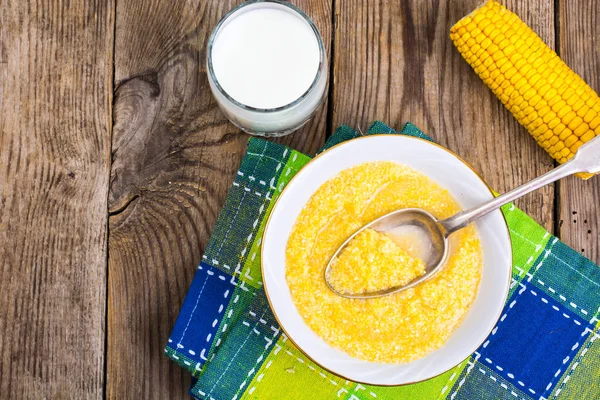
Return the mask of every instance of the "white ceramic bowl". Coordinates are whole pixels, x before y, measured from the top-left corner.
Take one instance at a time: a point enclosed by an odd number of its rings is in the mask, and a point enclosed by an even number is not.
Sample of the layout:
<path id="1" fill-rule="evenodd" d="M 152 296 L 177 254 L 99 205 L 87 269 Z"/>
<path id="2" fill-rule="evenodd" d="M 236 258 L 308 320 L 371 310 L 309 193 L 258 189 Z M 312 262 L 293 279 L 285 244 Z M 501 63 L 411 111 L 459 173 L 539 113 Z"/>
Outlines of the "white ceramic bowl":
<path id="1" fill-rule="evenodd" d="M 492 212 L 476 222 L 483 253 L 483 268 L 479 290 L 475 300 L 462 323 L 443 346 L 422 358 L 406 364 L 388 364 L 368 362 L 354 358 L 330 346 L 310 329 L 299 314 L 293 302 L 285 277 L 285 251 L 288 239 L 296 220 L 304 205 L 320 186 L 343 170 L 364 162 L 379 161 L 393 161 L 405 164 L 427 175 L 449 191 L 463 209 L 477 205 L 493 196 L 490 189 L 471 167 L 450 151 L 428 141 L 412 137 L 399 135 L 374 135 L 351 140 L 334 147 L 311 161 L 296 175 L 284 190 L 274 207 L 267 223 L 262 245 L 262 268 L 264 287 L 274 314 L 288 337 L 312 360 L 324 368 L 348 380 L 377 385 L 398 385 L 416 382 L 434 377 L 456 366 L 476 350 L 489 334 L 498 320 L 508 294 L 512 262 L 510 238 L 506 222 L 500 211 Z"/>

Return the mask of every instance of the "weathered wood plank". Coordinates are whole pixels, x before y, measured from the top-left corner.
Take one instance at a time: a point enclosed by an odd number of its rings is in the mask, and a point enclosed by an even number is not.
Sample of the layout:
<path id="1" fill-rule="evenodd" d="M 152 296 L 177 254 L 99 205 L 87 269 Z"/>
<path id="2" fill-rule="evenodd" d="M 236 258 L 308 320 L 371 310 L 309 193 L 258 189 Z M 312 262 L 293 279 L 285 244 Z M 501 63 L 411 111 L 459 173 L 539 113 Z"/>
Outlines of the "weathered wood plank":
<path id="1" fill-rule="evenodd" d="M 561 58 L 593 88 L 600 93 L 600 50 L 597 39 L 600 34 L 600 3 L 593 0 L 583 0 L 571 1 L 561 0 L 559 11 L 559 47 Z M 600 247 L 599 243 L 600 225 L 600 177 L 596 176 L 587 181 L 574 177 L 565 179 L 559 183 L 559 233 L 562 240 L 595 262 L 600 263 Z"/>
<path id="2" fill-rule="evenodd" d="M 498 191 L 504 191 L 533 178 L 553 167 L 552 161 L 494 96 L 460 56 L 448 37 L 450 26 L 480 4 L 481 0 L 411 1 L 394 2 L 382 1 L 337 0 L 336 5 L 335 56 L 333 98 L 333 125 L 346 123 L 364 130 L 375 118 L 399 128 L 406 121 L 413 122 L 438 141 L 464 158 Z M 553 0 L 537 1 L 504 1 L 506 5 L 517 13 L 552 46 L 554 42 L 554 19 Z M 516 203 L 548 229 L 553 230 L 554 187 L 546 187 Z"/>
<path id="3" fill-rule="evenodd" d="M 87 399 L 103 397 L 105 327 L 107 200 L 110 168 L 113 28 L 114 2 L 85 0 L 30 2 L 0 0 L 0 287 L 0 397 L 17 399 L 70 398 Z"/>
<path id="4" fill-rule="evenodd" d="M 210 32 L 220 17 L 239 1 L 151 1 L 120 0 L 117 4 L 115 70 L 116 92 L 114 110 L 113 158 L 109 204 L 110 211 L 107 394 L 109 398 L 188 398 L 189 375 L 163 356 L 163 350 L 207 241 L 245 150 L 248 136 L 241 133 L 222 116 L 210 94 L 205 69 L 205 49 Z M 314 152 L 325 141 L 327 105 L 324 105 L 314 119 L 300 131 L 280 141 L 303 151 Z M 294 1 L 314 19 L 328 46 L 331 38 L 331 0 Z"/>
<path id="5" fill-rule="evenodd" d="M 392 39 L 391 23 L 401 23 L 398 17 L 391 14 L 391 5 L 386 1 L 365 2 L 360 0 L 336 0 L 335 5 L 334 61 L 332 77 L 333 84 L 332 113 L 331 117 L 334 127 L 344 124 L 360 129 L 365 129 L 369 123 L 376 119 L 389 123 L 390 96 L 396 94 L 391 92 L 390 80 L 391 57 L 397 57 L 401 49 L 401 43 Z"/>

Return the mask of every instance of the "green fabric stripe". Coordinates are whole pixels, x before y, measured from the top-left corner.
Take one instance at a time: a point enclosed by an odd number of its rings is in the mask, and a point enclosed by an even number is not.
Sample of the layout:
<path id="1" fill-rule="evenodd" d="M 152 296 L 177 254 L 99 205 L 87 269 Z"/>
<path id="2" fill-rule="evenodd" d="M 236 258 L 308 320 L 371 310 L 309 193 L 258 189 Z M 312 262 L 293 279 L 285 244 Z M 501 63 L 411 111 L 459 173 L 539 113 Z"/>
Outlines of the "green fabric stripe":
<path id="1" fill-rule="evenodd" d="M 577 355 L 573 359 L 563 374 L 560 380 L 548 398 L 552 399 L 559 395 L 565 399 L 592 399 L 600 397 L 600 322 L 595 326 L 595 330 L 581 347 Z M 585 355 L 585 363 L 583 358 Z"/>
<path id="2" fill-rule="evenodd" d="M 472 398 L 481 399 L 509 399 L 534 400 L 529 393 L 525 393 L 521 389 L 502 377 L 483 363 L 475 362 L 473 368 L 461 378 L 447 394 L 446 397 L 452 399 L 452 396 L 460 395 L 457 397 L 464 400 L 465 396 L 459 396 L 467 391 Z"/>
<path id="3" fill-rule="evenodd" d="M 298 400 L 303 399 L 323 399 L 336 398 L 338 394 L 343 394 L 345 390 L 349 390 L 352 384 L 339 377 L 322 370 L 306 358 L 286 337 L 282 336 L 272 350 L 248 387 L 248 389 L 242 399 L 271 399 L 286 398 Z M 285 383 L 285 397 L 281 387 L 281 383 Z"/>
<path id="4" fill-rule="evenodd" d="M 542 257 L 543 261 L 543 268 L 540 263 L 536 263 L 532 284 L 543 290 L 551 297 L 566 308 L 575 313 L 585 321 L 590 321 L 594 324 L 593 316 L 600 308 L 600 269 L 589 260 L 583 257 L 576 251 L 557 239 L 553 237 Z"/>
<path id="5" fill-rule="evenodd" d="M 552 236 L 544 228 L 539 225 L 530 217 L 512 204 L 508 204 L 502 208 L 508 224 L 513 248 L 513 273 L 518 276 L 519 281 L 525 278 L 530 269 L 534 266 L 534 262 L 540 255 L 545 248 L 548 241 Z"/>
<path id="6" fill-rule="evenodd" d="M 359 390 L 355 392 L 355 396 L 362 400 L 374 400 L 369 391 L 372 391 L 377 394 L 378 398 L 382 397 L 386 399 L 400 399 L 423 400 L 431 400 L 441 398 L 445 398 L 454 384 L 468 365 L 467 362 L 473 357 L 469 357 L 456 367 L 438 376 L 426 381 L 408 385 L 392 387 L 379 387 L 369 386 L 367 390 Z"/>
<path id="7" fill-rule="evenodd" d="M 239 320 L 246 314 L 249 307 L 256 295 L 256 293 L 254 289 L 245 290 L 239 285 L 235 288 L 231 298 L 231 300 L 223 314 L 224 316 L 220 323 L 215 336 L 215 340 L 212 342 L 211 347 L 205 357 L 209 360 L 221 344 L 222 343 L 227 340 L 232 328 L 239 324 Z M 194 368 L 192 375 L 197 378 L 199 378 L 203 371 Z"/>
<path id="8" fill-rule="evenodd" d="M 258 282 L 261 282 L 260 247 L 262 237 L 268 218 L 266 218 L 270 213 L 275 203 L 277 198 L 281 193 L 283 189 L 292 178 L 310 159 L 309 157 L 296 151 L 292 151 L 287 157 L 287 162 L 282 168 L 278 180 L 273 187 L 277 188 L 273 190 L 272 199 L 269 203 L 264 213 L 264 218 L 260 221 L 260 225 L 244 264 L 244 268 L 241 275 L 244 280 L 250 285 L 257 288 L 259 287 Z"/>
<path id="9" fill-rule="evenodd" d="M 202 260 L 230 275 L 239 274 L 241 267 L 248 256 L 248 242 L 254 238 L 256 229 L 252 228 L 253 222 L 261 220 L 264 216 L 264 212 L 257 212 L 263 204 L 267 206 L 273 192 L 275 183 L 282 172 L 287 159 L 291 155 L 291 150 L 281 145 L 251 137 L 248 143 L 247 151 L 233 185 L 227 197 L 225 204 L 214 228 Z M 270 181 L 262 181 L 260 177 L 273 176 Z M 251 284 L 251 281 L 246 281 L 243 276 L 239 277 L 246 284 Z M 225 242 L 229 246 L 222 246 Z"/>

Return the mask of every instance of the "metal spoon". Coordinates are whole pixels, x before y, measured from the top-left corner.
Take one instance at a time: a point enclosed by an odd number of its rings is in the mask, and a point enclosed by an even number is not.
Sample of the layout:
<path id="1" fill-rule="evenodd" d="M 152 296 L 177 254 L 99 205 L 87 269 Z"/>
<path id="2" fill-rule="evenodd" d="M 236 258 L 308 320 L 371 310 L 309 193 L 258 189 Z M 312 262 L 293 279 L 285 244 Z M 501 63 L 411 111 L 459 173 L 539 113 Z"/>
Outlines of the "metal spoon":
<path id="1" fill-rule="evenodd" d="M 600 172 L 600 135 L 580 147 L 576 153 L 570 160 L 548 172 L 508 192 L 471 209 L 462 211 L 451 217 L 443 220 L 439 220 L 429 213 L 421 209 L 412 208 L 398 210 L 385 215 L 360 228 L 341 245 L 329 261 L 324 273 L 325 280 L 329 288 L 335 293 L 345 298 L 358 299 L 364 299 L 375 298 L 390 295 L 415 286 L 432 277 L 445 262 L 449 251 L 448 237 L 454 232 L 465 227 L 475 220 L 528 193 L 567 176 L 582 172 L 594 174 Z M 427 260 L 422 260 L 426 263 L 425 273 L 404 285 L 396 286 L 387 289 L 363 293 L 346 293 L 340 292 L 333 287 L 328 279 L 332 264 L 341 252 L 357 234 L 368 228 L 381 232 L 387 232 L 402 226 L 412 226 L 422 230 L 430 242 L 430 254 Z"/>

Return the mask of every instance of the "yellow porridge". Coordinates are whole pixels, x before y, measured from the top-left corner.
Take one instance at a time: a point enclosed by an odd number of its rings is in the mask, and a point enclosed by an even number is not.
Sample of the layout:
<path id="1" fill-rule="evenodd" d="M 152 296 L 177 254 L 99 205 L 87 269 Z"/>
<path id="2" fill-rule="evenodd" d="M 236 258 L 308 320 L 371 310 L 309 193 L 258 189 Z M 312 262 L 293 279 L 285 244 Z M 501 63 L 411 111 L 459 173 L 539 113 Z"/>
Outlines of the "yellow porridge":
<path id="1" fill-rule="evenodd" d="M 425 273 L 425 264 L 423 260 L 413 257 L 389 236 L 371 229 L 366 229 L 355 236 L 333 262 L 329 274 L 328 279 L 332 286 L 340 293 L 359 294 L 387 289 L 396 286 L 404 285 Z"/>
<path id="2" fill-rule="evenodd" d="M 453 234 L 448 262 L 438 274 L 418 286 L 390 296 L 369 300 L 347 299 L 334 294 L 327 286 L 323 278 L 323 273 L 329 260 L 339 246 L 359 228 L 379 217 L 397 209 L 414 207 L 424 209 L 439 218 L 446 218 L 459 211 L 459 206 L 447 191 L 421 173 L 395 162 L 370 162 L 345 170 L 321 186 L 309 200 L 296 221 L 286 247 L 286 277 L 295 305 L 307 324 L 328 343 L 354 357 L 370 361 L 393 363 L 407 362 L 420 358 L 443 345 L 461 321 L 475 297 L 481 274 L 481 249 L 475 228 L 470 226 Z M 414 257 L 410 249 L 392 244 L 387 236 L 366 230 L 364 235 L 358 235 L 340 255 L 337 261 L 338 265 L 337 284 L 352 292 L 385 288 L 407 279 L 409 281 L 422 274 L 420 260 Z M 387 263 L 395 256 L 400 257 L 405 268 L 395 272 Z M 356 277 L 347 276 L 341 272 L 353 269 Z M 370 259 L 379 269 L 375 270 L 366 264 Z M 361 250 L 371 249 L 372 256 Z"/>

